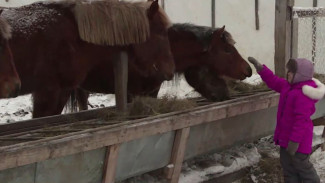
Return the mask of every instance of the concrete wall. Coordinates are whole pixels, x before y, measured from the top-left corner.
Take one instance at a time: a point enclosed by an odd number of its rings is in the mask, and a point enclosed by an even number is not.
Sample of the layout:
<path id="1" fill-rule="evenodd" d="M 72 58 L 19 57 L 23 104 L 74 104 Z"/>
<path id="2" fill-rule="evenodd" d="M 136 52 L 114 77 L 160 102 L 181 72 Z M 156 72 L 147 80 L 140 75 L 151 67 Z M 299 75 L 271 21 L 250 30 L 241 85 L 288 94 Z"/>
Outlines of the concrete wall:
<path id="1" fill-rule="evenodd" d="M 226 25 L 226 29 L 232 34 L 237 43 L 236 47 L 245 59 L 249 56 L 255 57 L 273 69 L 274 67 L 274 32 L 275 10 L 275 0 L 260 0 L 259 12 L 260 16 L 260 30 L 255 30 L 255 1 L 250 0 L 216 0 L 216 26 L 219 27 Z M 200 25 L 211 26 L 211 0 L 165 0 L 165 8 L 172 21 L 176 23 L 192 23 Z M 35 0 L 10 0 L 6 3 L 5 0 L 0 0 L 0 6 L 18 6 L 37 1 Z M 311 7 L 313 0 L 296 0 L 296 6 L 305 7 Z M 318 0 L 319 6 L 325 6 L 325 0 Z"/>

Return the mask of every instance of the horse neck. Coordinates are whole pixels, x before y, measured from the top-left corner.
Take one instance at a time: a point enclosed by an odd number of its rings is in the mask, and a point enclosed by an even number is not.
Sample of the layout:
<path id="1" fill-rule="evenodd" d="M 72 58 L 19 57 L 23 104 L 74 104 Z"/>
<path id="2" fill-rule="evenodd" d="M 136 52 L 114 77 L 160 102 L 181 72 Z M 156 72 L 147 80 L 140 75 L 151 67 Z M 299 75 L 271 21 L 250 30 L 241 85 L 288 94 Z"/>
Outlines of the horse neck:
<path id="1" fill-rule="evenodd" d="M 172 52 L 174 56 L 174 59 L 177 73 L 181 73 L 185 72 L 188 68 L 195 66 L 199 66 L 204 61 L 205 51 L 204 47 L 200 42 L 196 40 L 191 36 L 185 33 L 183 34 L 182 32 L 170 31 L 169 34 L 171 49 Z"/>

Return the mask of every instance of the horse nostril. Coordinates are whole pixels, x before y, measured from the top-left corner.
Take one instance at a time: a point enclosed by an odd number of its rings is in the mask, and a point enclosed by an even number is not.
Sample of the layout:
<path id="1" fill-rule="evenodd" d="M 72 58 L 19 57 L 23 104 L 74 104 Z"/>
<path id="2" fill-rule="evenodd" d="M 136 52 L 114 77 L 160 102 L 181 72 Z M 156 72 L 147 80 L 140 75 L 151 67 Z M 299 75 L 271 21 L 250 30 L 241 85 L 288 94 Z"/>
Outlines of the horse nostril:
<path id="1" fill-rule="evenodd" d="M 17 97 L 18 96 L 20 91 L 21 85 L 22 84 L 18 83 L 15 85 L 14 91 L 13 89 L 13 93 L 12 91 L 10 97 Z"/>
<path id="2" fill-rule="evenodd" d="M 173 79 L 174 75 L 175 74 L 165 74 L 164 77 L 165 80 L 169 81 Z"/>
<path id="3" fill-rule="evenodd" d="M 249 65 L 247 69 L 248 75 L 247 74 L 248 77 L 252 76 L 252 70 L 250 66 Z"/>

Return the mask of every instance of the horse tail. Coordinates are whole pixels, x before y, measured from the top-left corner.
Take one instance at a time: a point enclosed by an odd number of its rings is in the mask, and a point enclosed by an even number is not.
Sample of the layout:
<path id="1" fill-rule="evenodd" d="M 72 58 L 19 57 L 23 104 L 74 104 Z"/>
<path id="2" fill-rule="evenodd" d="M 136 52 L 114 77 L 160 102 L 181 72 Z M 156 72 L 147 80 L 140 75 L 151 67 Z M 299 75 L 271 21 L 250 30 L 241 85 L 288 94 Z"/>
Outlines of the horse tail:
<path id="1" fill-rule="evenodd" d="M 74 112 L 78 112 L 78 107 L 77 94 L 76 90 L 78 89 L 75 89 L 71 91 L 70 96 L 66 104 L 65 108 L 65 112 L 70 112 L 68 113 Z"/>

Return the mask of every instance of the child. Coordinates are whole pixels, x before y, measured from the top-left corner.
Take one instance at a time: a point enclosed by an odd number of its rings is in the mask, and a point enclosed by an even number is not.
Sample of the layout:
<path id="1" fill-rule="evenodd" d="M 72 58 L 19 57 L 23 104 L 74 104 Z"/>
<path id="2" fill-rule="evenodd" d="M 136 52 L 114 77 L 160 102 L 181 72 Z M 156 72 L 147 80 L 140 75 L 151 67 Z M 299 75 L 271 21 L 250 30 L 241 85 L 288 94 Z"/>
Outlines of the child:
<path id="1" fill-rule="evenodd" d="M 314 72 L 314 68 L 312 62 L 306 59 L 290 59 L 286 66 L 288 70 L 287 75 L 287 80 L 275 76 L 272 71 L 268 69 L 265 65 L 261 65 L 256 59 L 249 57 L 248 59 L 255 67 L 258 73 L 269 88 L 280 93 L 280 97 L 277 115 L 277 122 L 274 137 L 275 144 L 280 146 L 280 160 L 283 170 L 285 183 L 319 183 L 320 181 L 319 177 L 313 166 L 309 161 L 309 158 L 312 151 L 313 124 L 310 118 L 315 111 L 315 103 L 323 97 L 325 93 L 325 87 L 322 83 L 315 79 L 312 79 Z"/>

